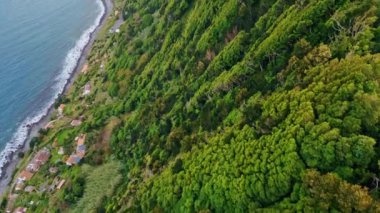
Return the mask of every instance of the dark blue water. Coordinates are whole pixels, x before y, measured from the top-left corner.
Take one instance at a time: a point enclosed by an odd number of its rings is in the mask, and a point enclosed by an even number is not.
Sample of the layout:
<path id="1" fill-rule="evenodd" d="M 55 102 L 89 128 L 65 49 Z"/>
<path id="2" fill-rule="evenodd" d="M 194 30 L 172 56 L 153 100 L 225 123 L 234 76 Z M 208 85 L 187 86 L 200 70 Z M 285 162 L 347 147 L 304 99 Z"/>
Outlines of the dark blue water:
<path id="1" fill-rule="evenodd" d="M 103 12 L 104 8 L 99 0 L 0 0 L 0 151 L 4 151 L 0 154 L 0 169 L 6 159 L 7 154 L 17 148 L 25 139 L 27 130 L 26 125 L 38 121 L 58 94 L 62 90 L 76 63 L 83 48 L 88 41 L 89 36 L 98 23 Z"/>

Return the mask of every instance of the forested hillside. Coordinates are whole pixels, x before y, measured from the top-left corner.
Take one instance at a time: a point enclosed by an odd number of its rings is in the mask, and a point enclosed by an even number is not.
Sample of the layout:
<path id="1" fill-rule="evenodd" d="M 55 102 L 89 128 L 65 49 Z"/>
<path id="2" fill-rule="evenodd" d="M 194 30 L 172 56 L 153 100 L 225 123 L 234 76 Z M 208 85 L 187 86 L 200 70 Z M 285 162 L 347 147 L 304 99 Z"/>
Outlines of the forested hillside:
<path id="1" fill-rule="evenodd" d="M 68 148 L 74 146 L 74 138 L 79 134 L 87 134 L 86 144 L 88 151 L 80 164 L 69 168 L 53 156 L 49 162 L 60 168 L 60 173 L 68 182 L 60 192 L 19 195 L 18 205 L 26 205 L 32 199 L 40 199 L 40 204 L 30 207 L 37 212 L 47 208 L 52 212 L 249 212 L 273 211 L 326 212 L 379 212 L 380 150 L 380 33 L 379 16 L 378 0 L 126 0 L 118 5 L 125 20 L 118 33 L 103 32 L 96 42 L 89 59 L 89 72 L 79 76 L 69 94 L 58 101 L 57 106 L 62 103 L 66 105 L 64 112 L 66 118 L 82 118 L 84 123 L 75 127 L 69 126 L 70 120 L 61 119 L 55 126 L 34 140 L 34 150 L 55 143 Z M 31 180 L 38 185 L 49 176 L 47 171 Z M 92 89 L 90 96 L 82 97 L 81 92 L 87 83 Z"/>

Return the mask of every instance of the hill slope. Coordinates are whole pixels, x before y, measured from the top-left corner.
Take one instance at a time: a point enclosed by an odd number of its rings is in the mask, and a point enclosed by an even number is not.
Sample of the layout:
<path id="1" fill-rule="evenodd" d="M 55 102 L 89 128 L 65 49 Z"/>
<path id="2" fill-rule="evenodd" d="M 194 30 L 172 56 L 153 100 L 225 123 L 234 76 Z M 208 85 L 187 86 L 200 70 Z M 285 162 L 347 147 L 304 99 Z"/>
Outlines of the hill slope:
<path id="1" fill-rule="evenodd" d="M 70 182 L 60 192 L 35 195 L 20 194 L 19 205 L 24 205 L 35 196 L 45 201 L 34 207 L 35 211 L 48 207 L 57 211 L 153 212 L 242 212 L 266 210 L 331 211 L 380 211 L 378 199 L 379 154 L 380 82 L 380 35 L 378 2 L 373 0 L 268 0 L 264 1 L 236 0 L 193 1 L 188 0 L 126 0 L 121 6 L 125 22 L 118 33 L 106 33 L 98 39 L 89 59 L 89 72 L 79 76 L 70 93 L 58 103 L 66 103 L 65 118 L 83 117 L 83 124 L 71 128 L 69 119 L 61 118 L 56 127 L 38 137 L 36 148 L 55 142 L 69 149 L 78 133 L 86 133 L 88 150 L 83 165 L 68 168 L 52 157 L 48 165 L 59 165 L 61 176 Z M 92 86 L 91 95 L 84 97 L 80 96 L 85 83 Z M 53 178 L 46 173 L 38 174 L 45 178 Z M 103 192 L 95 191 L 97 187 L 107 189 Z"/>

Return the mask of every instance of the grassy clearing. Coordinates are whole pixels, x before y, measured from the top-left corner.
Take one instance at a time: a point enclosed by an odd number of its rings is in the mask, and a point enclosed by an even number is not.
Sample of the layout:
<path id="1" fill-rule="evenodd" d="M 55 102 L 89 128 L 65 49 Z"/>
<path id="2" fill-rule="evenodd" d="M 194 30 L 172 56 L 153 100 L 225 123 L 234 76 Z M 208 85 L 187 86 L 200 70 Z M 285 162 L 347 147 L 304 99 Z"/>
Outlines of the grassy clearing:
<path id="1" fill-rule="evenodd" d="M 75 213 L 88 212 L 86 213 L 96 212 L 101 205 L 105 197 L 111 196 L 115 188 L 120 182 L 122 178 L 120 172 L 121 168 L 121 164 L 117 162 L 110 162 L 98 167 L 94 170 L 88 169 L 88 174 L 86 177 L 86 184 L 83 197 L 79 201 L 77 205 L 71 212 Z"/>

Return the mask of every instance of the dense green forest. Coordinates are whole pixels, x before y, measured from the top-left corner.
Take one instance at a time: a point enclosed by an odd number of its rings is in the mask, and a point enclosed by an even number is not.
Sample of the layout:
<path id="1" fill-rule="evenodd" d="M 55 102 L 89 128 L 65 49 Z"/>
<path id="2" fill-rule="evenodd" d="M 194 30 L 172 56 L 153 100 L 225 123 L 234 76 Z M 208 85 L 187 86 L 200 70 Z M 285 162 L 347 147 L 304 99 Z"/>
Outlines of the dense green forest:
<path id="1" fill-rule="evenodd" d="M 89 57 L 89 73 L 80 75 L 68 94 L 58 100 L 57 105 L 65 103 L 65 118 L 83 118 L 83 123 L 76 127 L 69 126 L 70 120 L 63 118 L 56 125 L 33 140 L 34 150 L 56 143 L 69 149 L 78 134 L 86 132 L 88 152 L 82 163 L 69 169 L 53 155 L 49 163 L 58 166 L 62 175 L 68 182 L 61 191 L 53 193 L 20 194 L 15 203 L 26 206 L 30 200 L 39 200 L 38 204 L 30 207 L 35 212 L 278 212 L 380 212 L 380 143 L 380 77 L 380 10 L 378 0 L 126 0 L 116 2 L 125 20 L 118 33 L 107 32 L 115 16 L 99 36 Z M 37 185 L 50 178 L 47 169 L 30 180 Z M 83 85 L 91 83 L 92 89 L 90 96 L 82 97 Z M 6 198 L 0 206 L 6 206 Z"/>

